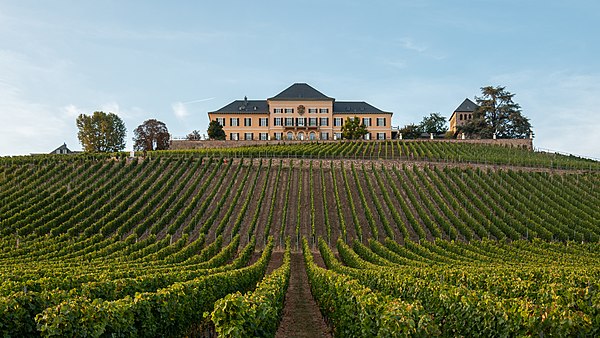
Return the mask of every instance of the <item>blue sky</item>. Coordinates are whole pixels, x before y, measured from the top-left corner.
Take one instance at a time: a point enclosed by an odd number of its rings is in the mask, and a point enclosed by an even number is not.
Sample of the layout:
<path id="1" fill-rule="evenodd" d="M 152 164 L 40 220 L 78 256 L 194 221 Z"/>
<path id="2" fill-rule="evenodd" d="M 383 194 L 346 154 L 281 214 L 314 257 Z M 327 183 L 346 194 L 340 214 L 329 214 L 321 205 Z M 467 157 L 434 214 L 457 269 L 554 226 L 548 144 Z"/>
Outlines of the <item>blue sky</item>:
<path id="1" fill-rule="evenodd" d="M 205 132 L 208 124 L 207 112 L 221 107 L 238 98 L 267 99 L 296 82 L 306 82 L 327 95 L 340 100 L 365 100 L 381 109 L 394 112 L 393 124 L 399 126 L 419 121 L 428 113 L 439 112 L 447 117 L 467 97 L 473 99 L 484 85 L 502 85 L 511 91 L 534 127 L 536 147 L 600 158 L 600 1 L 525 1 L 521 0 L 439 1 L 316 1 L 62 1 L 0 1 L 0 155 L 7 155 L 49 152 L 64 142 L 73 150 L 81 149 L 74 120 L 78 114 L 101 110 L 117 113 L 124 121 L 128 130 L 128 150 L 132 147 L 133 130 L 146 119 L 155 118 L 165 122 L 173 136 L 183 136 L 195 129 Z"/>

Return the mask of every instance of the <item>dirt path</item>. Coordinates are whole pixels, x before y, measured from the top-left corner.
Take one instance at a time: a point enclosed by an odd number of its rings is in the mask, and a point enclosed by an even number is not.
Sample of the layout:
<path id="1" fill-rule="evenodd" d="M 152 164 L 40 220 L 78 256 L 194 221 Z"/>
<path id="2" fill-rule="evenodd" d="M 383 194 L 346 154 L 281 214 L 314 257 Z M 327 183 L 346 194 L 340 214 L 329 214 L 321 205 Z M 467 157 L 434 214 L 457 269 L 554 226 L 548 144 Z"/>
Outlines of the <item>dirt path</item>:
<path id="1" fill-rule="evenodd" d="M 290 282 L 285 299 L 285 305 L 283 311 L 283 316 L 276 335 L 277 338 L 290 337 L 331 337 L 331 333 L 324 320 L 317 305 L 312 296 L 308 282 L 308 279 L 301 252 L 293 252 L 291 255 L 291 271 Z"/>

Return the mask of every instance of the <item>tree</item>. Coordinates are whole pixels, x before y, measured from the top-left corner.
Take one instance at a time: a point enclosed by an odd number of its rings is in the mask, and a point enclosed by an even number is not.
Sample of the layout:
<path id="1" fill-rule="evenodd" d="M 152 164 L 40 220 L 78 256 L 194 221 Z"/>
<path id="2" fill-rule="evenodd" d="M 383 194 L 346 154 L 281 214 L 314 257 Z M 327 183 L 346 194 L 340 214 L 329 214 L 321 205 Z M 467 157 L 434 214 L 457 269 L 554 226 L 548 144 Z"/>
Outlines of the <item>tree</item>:
<path id="1" fill-rule="evenodd" d="M 155 119 L 149 119 L 144 122 L 134 130 L 134 150 L 140 151 L 165 150 L 169 148 L 170 142 L 170 135 L 166 126 L 164 123 Z"/>
<path id="2" fill-rule="evenodd" d="M 402 136 L 403 139 L 416 139 L 420 137 L 421 133 L 420 126 L 413 124 L 409 124 L 400 129 L 399 132 Z"/>
<path id="3" fill-rule="evenodd" d="M 186 140 L 193 141 L 197 141 L 201 140 L 201 136 L 199 131 L 197 130 L 193 130 L 191 133 L 186 136 Z"/>
<path id="4" fill-rule="evenodd" d="M 359 139 L 368 133 L 366 126 L 362 123 L 358 117 L 351 118 L 347 116 L 347 118 L 343 125 L 341 129 L 342 133 L 342 139 Z"/>
<path id="5" fill-rule="evenodd" d="M 219 123 L 215 120 L 214 120 L 210 122 L 207 132 L 210 139 L 217 140 L 225 140 L 226 135 L 220 123 Z"/>
<path id="6" fill-rule="evenodd" d="M 473 119 L 458 130 L 472 136 L 483 138 L 492 138 L 495 134 L 497 138 L 526 138 L 531 131 L 531 125 L 528 118 L 522 115 L 520 105 L 512 100 L 515 95 L 505 90 L 505 87 L 498 86 L 496 87 L 488 86 L 481 88 L 482 92 L 482 97 L 475 97 L 478 106 L 473 114 Z"/>
<path id="7" fill-rule="evenodd" d="M 419 126 L 420 131 L 428 134 L 432 133 L 437 135 L 446 133 L 448 129 L 445 116 L 444 117 L 438 113 L 432 113 L 428 116 L 425 116 Z"/>
<path id="8" fill-rule="evenodd" d="M 122 120 L 115 113 L 105 113 L 101 111 L 97 111 L 90 115 L 80 114 L 76 120 L 76 124 L 79 130 L 77 135 L 80 142 L 86 152 L 115 152 L 123 150 L 125 147 L 126 128 Z"/>

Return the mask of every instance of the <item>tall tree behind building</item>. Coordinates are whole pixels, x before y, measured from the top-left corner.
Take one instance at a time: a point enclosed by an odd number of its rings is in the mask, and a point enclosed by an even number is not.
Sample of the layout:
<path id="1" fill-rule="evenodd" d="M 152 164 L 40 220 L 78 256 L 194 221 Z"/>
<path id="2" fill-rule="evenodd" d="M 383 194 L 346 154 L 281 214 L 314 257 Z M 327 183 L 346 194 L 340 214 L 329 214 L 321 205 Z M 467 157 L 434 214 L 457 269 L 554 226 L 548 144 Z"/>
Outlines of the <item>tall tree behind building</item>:
<path id="1" fill-rule="evenodd" d="M 482 96 L 475 98 L 479 107 L 474 111 L 472 120 L 460 128 L 459 132 L 463 132 L 471 137 L 486 138 L 492 138 L 495 134 L 497 138 L 526 138 L 531 132 L 531 125 L 528 118 L 522 115 L 520 105 L 512 100 L 515 95 L 509 92 L 502 86 L 493 87 L 491 86 L 481 87 L 482 92 Z"/>
<path id="2" fill-rule="evenodd" d="M 95 111 L 92 115 L 80 114 L 75 121 L 78 128 L 78 138 L 83 147 L 85 152 L 114 152 L 123 150 L 125 147 L 126 128 L 122 120 L 115 113 L 105 113 L 101 111 Z"/>

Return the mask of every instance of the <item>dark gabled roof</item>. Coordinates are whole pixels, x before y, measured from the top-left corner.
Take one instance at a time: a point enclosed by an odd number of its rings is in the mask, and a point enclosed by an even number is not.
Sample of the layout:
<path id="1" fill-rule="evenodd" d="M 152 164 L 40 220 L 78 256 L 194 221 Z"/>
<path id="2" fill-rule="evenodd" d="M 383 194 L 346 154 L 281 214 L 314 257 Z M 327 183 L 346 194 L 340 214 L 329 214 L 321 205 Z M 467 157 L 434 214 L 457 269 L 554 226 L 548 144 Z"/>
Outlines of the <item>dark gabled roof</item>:
<path id="1" fill-rule="evenodd" d="M 333 98 L 328 97 L 323 94 L 309 85 L 305 83 L 295 83 L 275 96 L 268 99 L 269 100 L 333 100 Z"/>
<path id="2" fill-rule="evenodd" d="M 366 114 L 372 114 L 379 113 L 377 114 L 387 113 L 391 114 L 391 113 L 383 111 L 365 102 L 341 101 L 335 101 L 333 107 L 333 113 L 342 114 L 351 114 L 355 113 Z"/>
<path id="3" fill-rule="evenodd" d="M 478 106 L 473 102 L 470 99 L 466 98 L 456 110 L 455 108 L 455 112 L 474 112 L 475 110 Z"/>
<path id="4" fill-rule="evenodd" d="M 66 150 L 67 153 L 72 153 L 72 151 L 67 147 L 66 143 L 62 143 L 64 144 L 62 145 L 51 152 L 50 154 L 54 154 L 58 152 L 60 150 Z"/>
<path id="5" fill-rule="evenodd" d="M 246 114 L 251 113 L 260 113 L 264 114 L 269 112 L 268 105 L 266 100 L 237 100 L 215 111 L 208 113 L 242 113 Z"/>
<path id="6" fill-rule="evenodd" d="M 470 100 L 471 99 L 466 98 L 456 109 L 451 115 L 448 121 L 452 120 L 452 118 L 455 114 L 457 112 L 467 112 L 472 113 L 477 109 L 478 105 Z"/>

